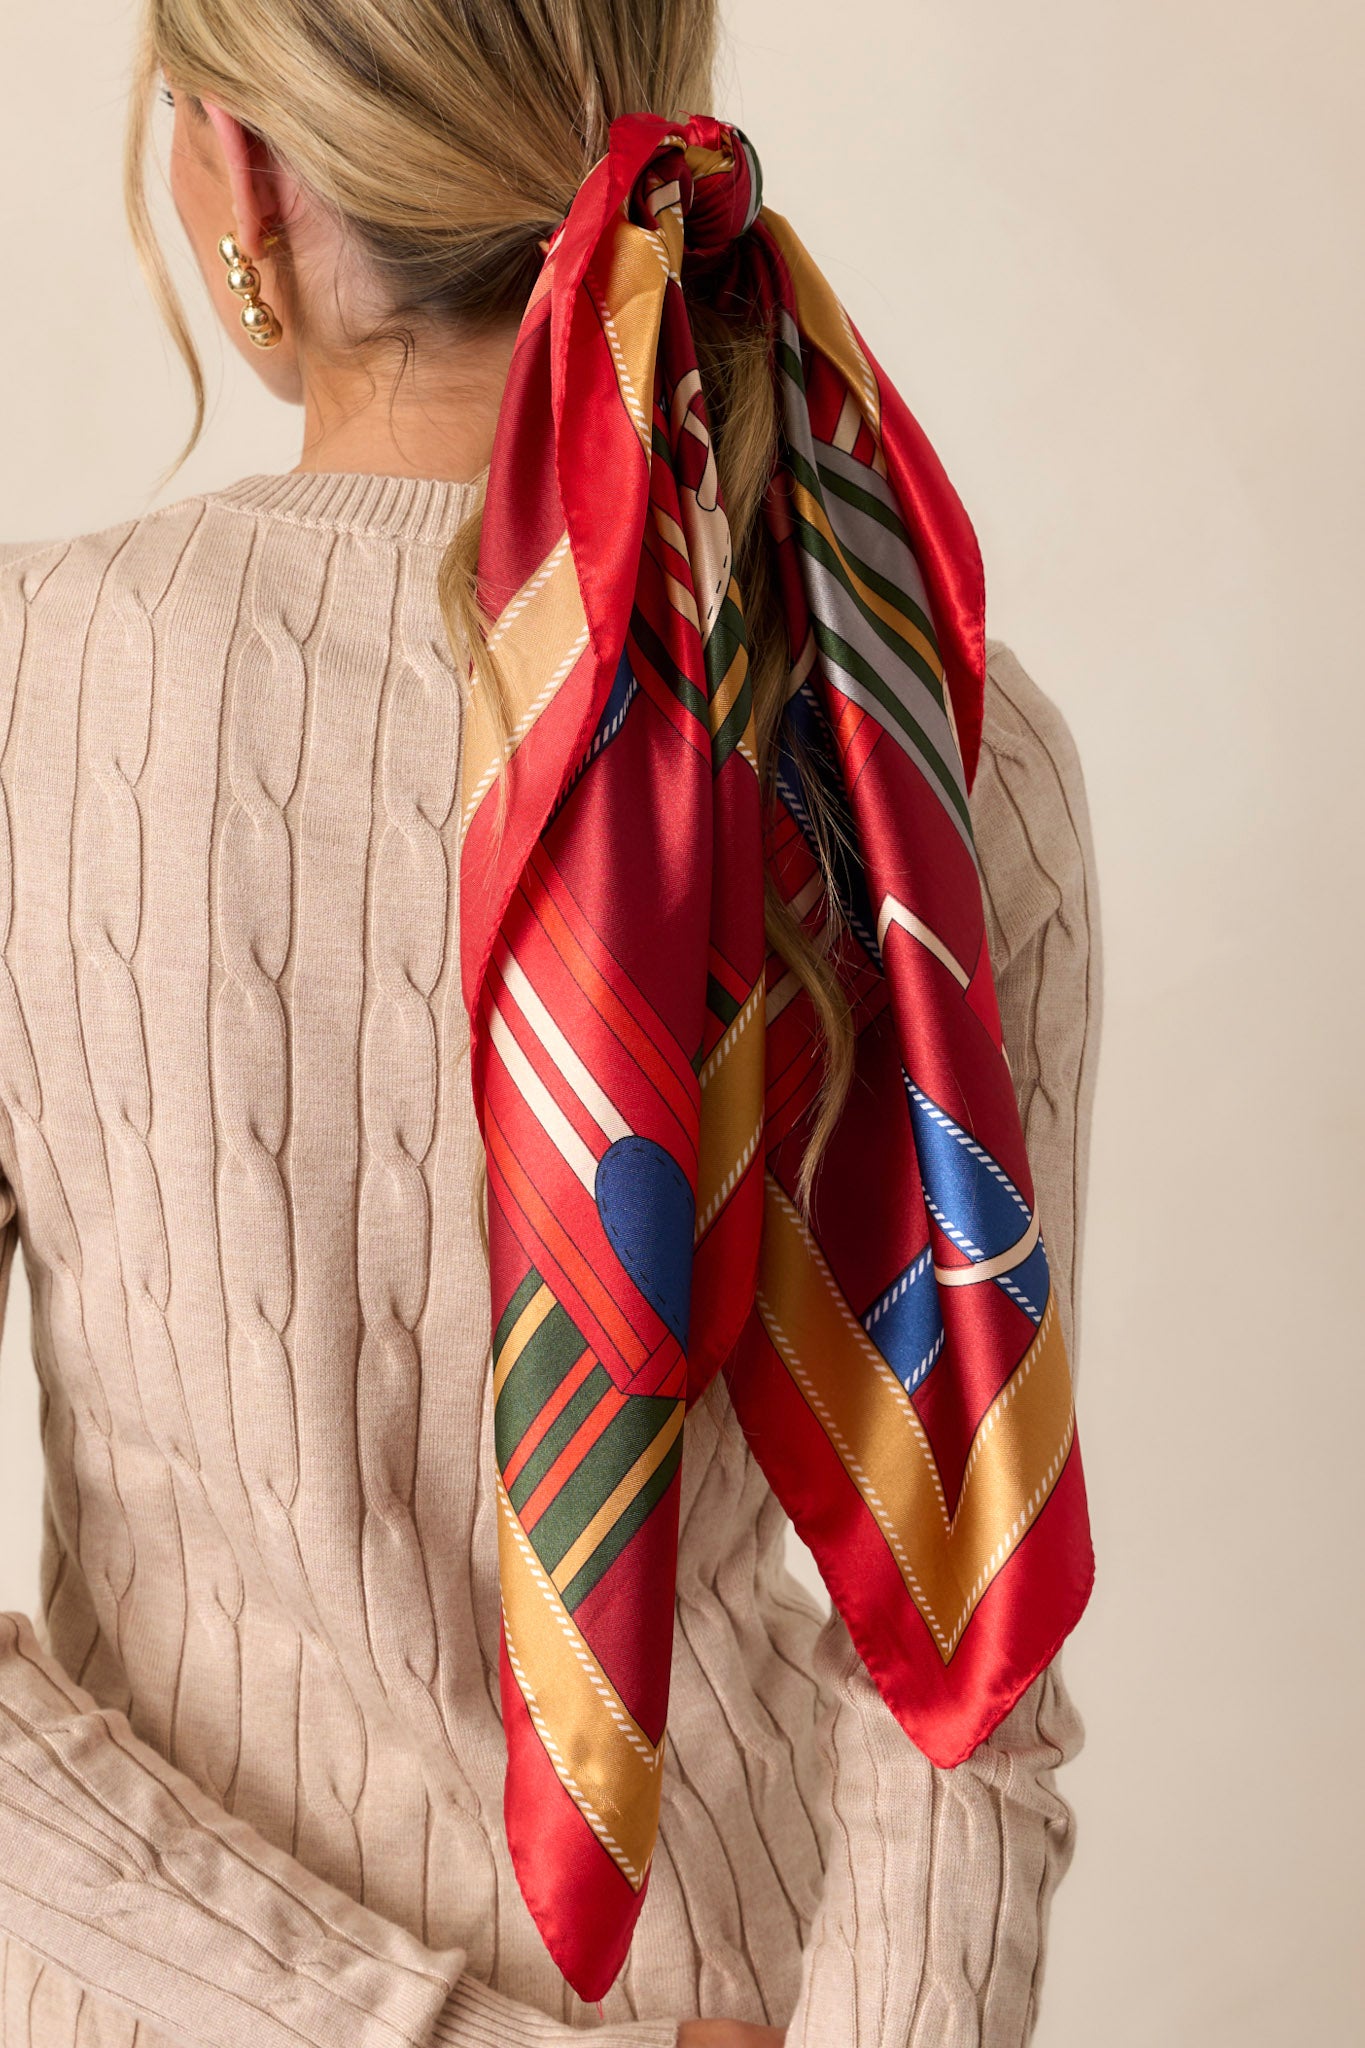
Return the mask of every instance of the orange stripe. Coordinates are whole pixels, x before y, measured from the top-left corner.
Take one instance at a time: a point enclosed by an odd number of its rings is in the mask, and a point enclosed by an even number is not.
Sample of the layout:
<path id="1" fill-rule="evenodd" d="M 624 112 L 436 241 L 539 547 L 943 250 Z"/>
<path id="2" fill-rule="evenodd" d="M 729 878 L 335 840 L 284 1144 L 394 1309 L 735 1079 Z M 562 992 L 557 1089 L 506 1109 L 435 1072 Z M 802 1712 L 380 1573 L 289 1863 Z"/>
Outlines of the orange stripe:
<path id="1" fill-rule="evenodd" d="M 574 1469 L 610 1424 L 622 1411 L 628 1398 L 614 1391 L 605 1397 L 583 1421 L 522 1506 L 520 1513 L 523 1527 L 530 1531 L 540 1516 L 550 1505 Z"/>
<path id="2" fill-rule="evenodd" d="M 500 936 L 489 964 L 486 982 L 491 1008 L 497 1008 L 503 1022 L 547 1094 L 596 1160 L 607 1150 L 608 1137 L 575 1088 L 567 1079 L 540 1037 L 535 1026 L 508 987 L 503 962 L 510 957 L 516 959 Z"/>
<path id="3" fill-rule="evenodd" d="M 697 1113 L 696 1103 L 677 1072 L 588 951 L 582 933 L 601 946 L 601 942 L 578 910 L 557 874 L 537 846 L 528 865 L 541 891 L 534 899 L 524 891 L 530 912 L 537 917 L 576 981 L 672 1112 L 690 1146 Z"/>
<path id="4" fill-rule="evenodd" d="M 632 1373 L 639 1372 L 651 1354 L 651 1349 L 627 1322 L 613 1296 L 603 1287 L 571 1236 L 562 1227 L 519 1163 L 489 1106 L 485 1109 L 489 1157 L 496 1165 L 512 1197 L 552 1257 L 559 1264 L 591 1314 L 597 1319 L 609 1343 Z"/>
<path id="5" fill-rule="evenodd" d="M 553 1568 L 550 1578 L 557 1591 L 563 1593 L 580 1570 L 628 1510 L 668 1454 L 684 1422 L 685 1404 L 680 1398 L 661 1428 L 635 1460 L 597 1512 Z"/>
<path id="6" fill-rule="evenodd" d="M 556 1388 L 521 1439 L 503 1471 L 504 1483 L 510 1490 L 528 1460 L 570 1399 L 597 1364 L 591 1348 L 586 1348 L 582 1356 Z"/>

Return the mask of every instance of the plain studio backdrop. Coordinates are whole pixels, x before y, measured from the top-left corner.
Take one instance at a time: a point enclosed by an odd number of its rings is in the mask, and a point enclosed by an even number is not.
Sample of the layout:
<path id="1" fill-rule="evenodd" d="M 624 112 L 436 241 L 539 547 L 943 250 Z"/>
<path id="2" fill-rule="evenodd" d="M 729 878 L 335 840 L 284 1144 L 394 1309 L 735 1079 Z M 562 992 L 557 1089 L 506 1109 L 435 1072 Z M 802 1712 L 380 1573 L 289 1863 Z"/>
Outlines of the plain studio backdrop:
<path id="1" fill-rule="evenodd" d="M 1100 870 L 1106 994 L 1077 1359 L 1079 1419 L 1099 1562 L 1096 1594 L 1064 1657 L 1088 1740 L 1059 1783 L 1079 1811 L 1077 1857 L 1055 1901 L 1037 2048 L 1253 2048 L 1365 2039 L 1361 1925 L 1359 1470 L 1362 1437 L 1360 820 L 1364 738 L 1357 603 L 1365 538 L 1362 76 L 1365 22 L 1356 0 L 1034 0 L 730 1 L 729 81 L 717 107 L 754 139 L 772 206 L 793 220 L 929 433 L 979 530 L 988 577 L 988 624 L 1067 714 L 1086 770 Z M 39 540 L 99 527 L 194 490 L 296 462 L 300 416 L 270 400 L 220 340 L 187 257 L 178 259 L 212 376 L 212 423 L 192 462 L 154 496 L 189 420 L 186 387 L 138 276 L 120 213 L 119 152 L 132 14 L 126 4 L 6 2 L 0 28 L 5 318 L 0 328 L 0 539 Z M 0 1381 L 0 1606 L 33 1607 L 41 1491 L 25 1277 L 16 1257 Z"/>

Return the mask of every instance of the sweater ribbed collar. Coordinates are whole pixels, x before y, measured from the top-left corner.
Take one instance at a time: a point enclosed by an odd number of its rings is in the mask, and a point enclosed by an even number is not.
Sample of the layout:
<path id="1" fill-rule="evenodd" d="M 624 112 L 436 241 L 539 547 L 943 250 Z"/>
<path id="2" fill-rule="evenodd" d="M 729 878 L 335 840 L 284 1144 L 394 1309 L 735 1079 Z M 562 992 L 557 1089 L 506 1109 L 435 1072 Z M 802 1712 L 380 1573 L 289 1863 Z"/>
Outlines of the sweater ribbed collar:
<path id="1" fill-rule="evenodd" d="M 207 495 L 212 498 L 303 525 L 419 542 L 438 543 L 448 540 L 474 504 L 479 482 L 347 472 L 292 471 L 251 474 Z"/>

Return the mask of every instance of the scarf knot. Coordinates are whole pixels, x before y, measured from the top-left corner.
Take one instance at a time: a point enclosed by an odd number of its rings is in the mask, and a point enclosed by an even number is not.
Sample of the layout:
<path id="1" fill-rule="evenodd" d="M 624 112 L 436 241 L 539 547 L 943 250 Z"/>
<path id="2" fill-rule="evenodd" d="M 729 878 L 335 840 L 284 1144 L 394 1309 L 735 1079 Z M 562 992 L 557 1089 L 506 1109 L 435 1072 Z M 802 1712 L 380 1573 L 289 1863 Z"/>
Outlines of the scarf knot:
<path id="1" fill-rule="evenodd" d="M 689 282 L 731 257 L 735 242 L 751 228 L 762 204 L 761 167 L 752 146 L 739 128 L 710 116 L 695 116 L 679 124 L 648 116 L 623 116 L 611 123 L 609 154 L 629 186 L 628 213 L 637 224 L 660 232 L 662 214 L 673 210 L 682 230 L 682 277 Z M 649 152 L 641 164 L 641 151 Z"/>

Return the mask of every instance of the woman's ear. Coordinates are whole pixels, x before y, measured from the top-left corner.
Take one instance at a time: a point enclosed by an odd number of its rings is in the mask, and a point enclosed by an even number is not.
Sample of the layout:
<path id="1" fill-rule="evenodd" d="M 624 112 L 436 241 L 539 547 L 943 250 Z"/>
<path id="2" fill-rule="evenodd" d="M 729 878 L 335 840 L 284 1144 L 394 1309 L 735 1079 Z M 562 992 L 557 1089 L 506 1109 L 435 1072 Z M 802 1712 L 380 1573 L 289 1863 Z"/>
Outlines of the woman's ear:
<path id="1" fill-rule="evenodd" d="M 262 139 L 222 108 L 206 100 L 201 103 L 215 133 L 222 156 L 235 221 L 224 223 L 223 232 L 233 231 L 246 256 L 256 260 L 269 234 L 277 228 L 295 195 L 294 180 L 280 170 Z"/>
<path id="2" fill-rule="evenodd" d="M 281 237 L 281 227 L 302 222 L 304 194 L 298 180 L 278 163 L 261 137 L 215 103 L 198 101 L 203 118 L 194 119 L 183 149 L 173 154 L 172 191 L 211 298 L 235 346 L 275 395 L 292 404 L 302 400 L 298 313 L 292 241 Z M 276 345 L 262 351 L 241 325 L 242 303 L 225 289 L 220 240 L 229 233 L 260 279 L 259 303 L 269 306 L 283 330 Z"/>

